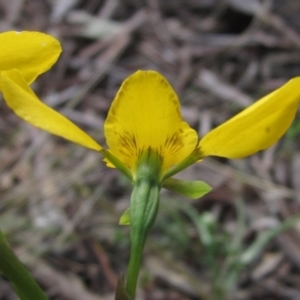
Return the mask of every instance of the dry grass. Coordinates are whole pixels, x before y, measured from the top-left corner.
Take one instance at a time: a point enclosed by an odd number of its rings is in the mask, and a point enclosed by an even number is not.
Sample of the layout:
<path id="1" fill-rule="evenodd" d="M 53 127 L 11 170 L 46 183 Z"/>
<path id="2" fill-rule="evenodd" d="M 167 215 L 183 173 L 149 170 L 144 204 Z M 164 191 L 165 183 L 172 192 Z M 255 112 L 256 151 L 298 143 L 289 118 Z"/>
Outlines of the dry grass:
<path id="1" fill-rule="evenodd" d="M 101 143 L 105 144 L 102 127 L 111 102 L 123 79 L 137 69 L 156 69 L 166 76 L 179 94 L 185 119 L 202 135 L 259 97 L 300 73 L 300 4 L 294 0 L 273 1 L 272 5 L 261 5 L 259 1 L 178 0 L 174 1 L 139 0 L 67 0 L 63 1 L 13 0 L 0 0 L 0 30 L 37 30 L 53 34 L 61 41 L 64 51 L 56 66 L 36 82 L 34 87 L 38 95 L 46 102 L 69 117 Z M 129 247 L 128 228 L 118 227 L 118 218 L 129 203 L 130 184 L 114 170 L 106 168 L 99 155 L 37 130 L 17 119 L 0 99 L 1 116 L 0 121 L 0 196 L 0 225 L 17 253 L 32 270 L 51 300 L 113 299 L 113 291 L 119 274 L 126 270 Z M 242 199 L 245 206 L 245 228 L 241 242 L 246 246 L 267 230 L 299 212 L 300 187 L 299 120 L 288 134 L 278 145 L 262 153 L 241 161 L 208 160 L 185 171 L 181 177 L 205 180 L 215 188 L 212 193 L 190 205 L 200 214 L 210 211 L 229 238 L 234 238 L 238 229 L 237 212 L 235 202 Z M 162 205 L 157 222 L 146 248 L 145 262 L 141 277 L 139 299 L 157 300 L 162 299 L 208 299 L 212 283 L 204 256 L 204 249 L 195 230 L 195 225 L 178 206 L 170 210 L 168 205 Z M 240 275 L 231 300 L 265 299 L 300 299 L 300 228 L 296 225 L 293 229 L 272 240 L 249 266 Z M 7 282 L 0 279 L 0 299 L 15 299 Z M 162 197 L 169 201 L 175 196 L 163 191 Z"/>

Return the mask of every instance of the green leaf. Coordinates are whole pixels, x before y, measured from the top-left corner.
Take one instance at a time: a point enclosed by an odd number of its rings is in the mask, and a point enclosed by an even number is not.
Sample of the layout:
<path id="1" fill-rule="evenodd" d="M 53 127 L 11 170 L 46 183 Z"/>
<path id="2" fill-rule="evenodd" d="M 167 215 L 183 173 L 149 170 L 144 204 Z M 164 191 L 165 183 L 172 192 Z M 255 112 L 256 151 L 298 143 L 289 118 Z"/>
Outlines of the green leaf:
<path id="1" fill-rule="evenodd" d="M 132 300 L 128 294 L 125 288 L 124 280 L 124 276 L 122 274 L 119 279 L 117 285 L 115 297 L 115 300 Z"/>
<path id="2" fill-rule="evenodd" d="M 167 189 L 192 199 L 195 199 L 199 198 L 203 196 L 212 190 L 212 188 L 206 183 L 202 181 L 193 181 L 181 180 L 173 178 L 169 178 L 163 183 L 163 187 Z"/>
<path id="3" fill-rule="evenodd" d="M 130 210 L 128 207 L 123 213 L 120 218 L 119 223 L 119 225 L 130 225 Z"/>
<path id="4" fill-rule="evenodd" d="M 13 287 L 20 299 L 25 300 L 46 300 L 48 299 L 29 272 L 19 259 L 18 259 L 7 242 L 4 235 L 0 229 L 0 272 L 11 281 Z"/>

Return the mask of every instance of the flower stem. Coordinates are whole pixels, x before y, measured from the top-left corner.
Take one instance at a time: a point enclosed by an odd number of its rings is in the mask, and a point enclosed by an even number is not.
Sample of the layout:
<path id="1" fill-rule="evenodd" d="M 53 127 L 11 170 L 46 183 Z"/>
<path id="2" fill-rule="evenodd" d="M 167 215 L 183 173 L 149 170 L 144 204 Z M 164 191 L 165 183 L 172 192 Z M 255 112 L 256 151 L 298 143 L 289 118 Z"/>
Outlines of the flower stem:
<path id="1" fill-rule="evenodd" d="M 148 234 L 155 220 L 157 213 L 159 202 L 159 197 L 160 185 L 158 181 L 159 173 L 161 164 L 156 154 L 149 151 L 141 156 L 137 169 L 135 182 L 130 202 L 130 229 L 131 247 L 130 260 L 127 274 L 126 287 L 127 292 L 132 299 L 133 300 L 135 299 L 136 289 L 139 271 L 141 263 L 143 250 Z"/>
<path id="2" fill-rule="evenodd" d="M 142 259 L 143 250 L 144 246 L 145 243 L 141 242 L 139 244 L 139 242 L 134 245 L 132 242 L 131 246 L 130 259 L 127 275 L 127 277 L 126 288 L 127 292 L 131 298 L 131 299 L 135 299 L 136 290 L 139 271 Z"/>
<path id="3" fill-rule="evenodd" d="M 131 198 L 130 210 L 131 230 L 130 234 L 131 236 L 131 245 L 130 260 L 127 274 L 126 289 L 130 297 L 134 300 L 136 291 L 138 276 L 142 258 L 143 250 L 147 237 L 156 217 L 159 200 L 159 193 L 160 187 L 157 185 L 145 180 L 138 180 L 134 187 Z"/>
<path id="4" fill-rule="evenodd" d="M 16 256 L 11 249 L 4 236 L 0 230 L 0 269 L 1 273 L 10 280 L 12 284 L 15 291 L 21 300 L 46 300 L 48 299 L 45 295 L 32 276 L 29 272 Z"/>

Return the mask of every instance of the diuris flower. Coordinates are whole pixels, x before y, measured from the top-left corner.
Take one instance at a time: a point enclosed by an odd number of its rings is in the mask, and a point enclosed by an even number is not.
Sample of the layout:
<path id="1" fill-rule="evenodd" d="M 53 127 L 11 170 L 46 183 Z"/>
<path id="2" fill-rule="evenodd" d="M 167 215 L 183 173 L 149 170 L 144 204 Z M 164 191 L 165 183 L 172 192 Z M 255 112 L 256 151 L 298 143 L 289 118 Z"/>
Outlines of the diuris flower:
<path id="1" fill-rule="evenodd" d="M 164 187 L 194 198 L 210 190 L 206 185 L 202 191 L 203 184 L 186 182 L 170 178 L 175 174 L 192 164 L 210 155 L 232 158 L 241 158 L 267 148 L 273 144 L 284 134 L 291 124 L 297 111 L 300 95 L 300 77 L 294 78 L 283 86 L 258 101 L 237 115 L 199 139 L 195 130 L 182 120 L 178 97 L 166 79 L 156 71 L 137 71 L 124 81 L 111 106 L 104 127 L 108 149 L 104 148 L 69 120 L 40 101 L 28 85 L 40 74 L 49 68 L 56 60 L 61 50 L 58 41 L 48 36 L 36 33 L 13 33 L 0 34 L 0 40 L 2 47 L 0 51 L 0 85 L 6 103 L 22 119 L 35 126 L 91 149 L 102 153 L 108 165 L 116 167 L 133 181 L 133 189 L 130 201 L 130 210 L 125 211 L 121 219 L 122 224 L 130 224 L 131 251 L 126 281 L 126 291 L 131 299 L 135 299 L 136 286 L 143 248 L 148 234 L 156 217 L 159 204 L 159 190 Z"/>
<path id="2" fill-rule="evenodd" d="M 112 104 L 105 122 L 104 129 L 108 150 L 106 150 L 93 139 L 69 120 L 40 101 L 28 85 L 40 74 L 50 68 L 59 55 L 61 49 L 58 41 L 47 35 L 39 33 L 25 32 L 20 33 L 9 32 L 0 35 L 0 41 L 3 45 L 0 54 L 1 88 L 7 104 L 18 116 L 33 125 L 86 147 L 103 153 L 109 166 L 116 166 L 134 181 L 136 177 L 137 168 L 140 164 L 141 157 L 150 156 L 156 161 L 159 180 L 163 181 L 188 165 L 211 155 L 233 158 L 239 158 L 251 155 L 272 145 L 284 134 L 291 124 L 297 111 L 300 94 L 300 77 L 294 78 L 283 86 L 258 101 L 231 119 L 210 132 L 200 140 L 195 130 L 182 120 L 178 97 L 166 79 L 156 71 L 137 71 L 124 81 Z M 181 167 L 182 161 L 187 161 Z"/>
<path id="3" fill-rule="evenodd" d="M 105 134 L 110 153 L 129 169 L 134 177 L 139 157 L 146 151 L 154 151 L 161 160 L 161 169 L 164 173 L 173 166 L 181 162 L 193 152 L 198 152 L 198 160 L 211 155 L 233 158 L 239 158 L 251 155 L 272 145 L 284 134 L 291 124 L 297 111 L 300 94 L 300 78 L 294 78 L 277 90 L 261 99 L 228 121 L 211 131 L 198 142 L 197 132 L 182 120 L 179 101 L 176 94 L 165 78 L 156 71 L 138 71 L 124 81 L 111 106 L 104 127 Z M 4 97 L 9 107 L 21 118 L 33 125 L 86 147 L 98 151 L 104 150 L 101 146 L 69 120 L 41 102 L 28 86 L 24 78 L 18 70 L 1 71 L 1 86 Z"/>

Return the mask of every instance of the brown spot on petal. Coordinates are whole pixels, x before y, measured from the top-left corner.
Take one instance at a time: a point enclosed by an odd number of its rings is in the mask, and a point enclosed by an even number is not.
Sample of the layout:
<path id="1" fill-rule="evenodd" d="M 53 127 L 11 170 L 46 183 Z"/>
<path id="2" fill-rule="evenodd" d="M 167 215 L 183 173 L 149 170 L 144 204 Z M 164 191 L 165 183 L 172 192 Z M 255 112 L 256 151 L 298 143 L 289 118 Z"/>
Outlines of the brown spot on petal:
<path id="1" fill-rule="evenodd" d="M 168 148 L 170 151 L 170 153 L 175 154 L 182 146 L 183 148 L 183 143 L 181 139 L 178 134 L 179 133 L 176 133 L 171 136 L 168 136 L 165 142 L 165 148 Z"/>

